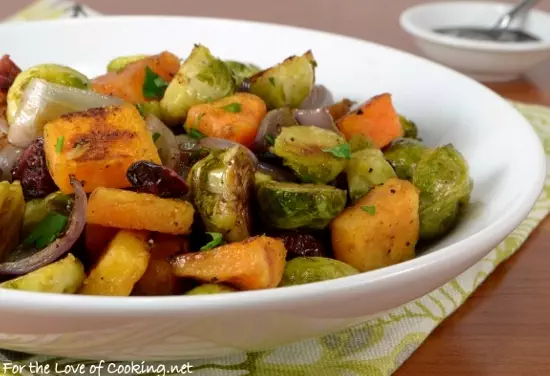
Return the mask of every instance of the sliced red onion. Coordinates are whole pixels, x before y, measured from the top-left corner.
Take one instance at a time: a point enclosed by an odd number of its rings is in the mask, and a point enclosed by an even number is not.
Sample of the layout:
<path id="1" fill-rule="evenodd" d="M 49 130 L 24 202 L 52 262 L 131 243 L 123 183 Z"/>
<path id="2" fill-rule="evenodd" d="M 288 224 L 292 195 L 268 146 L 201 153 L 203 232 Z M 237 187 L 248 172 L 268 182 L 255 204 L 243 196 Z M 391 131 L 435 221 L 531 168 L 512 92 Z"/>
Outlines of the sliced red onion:
<path id="1" fill-rule="evenodd" d="M 191 150 L 195 149 L 199 142 L 198 140 L 189 136 L 185 134 L 181 134 L 176 136 L 175 137 L 176 141 L 181 149 L 184 150 Z"/>
<path id="2" fill-rule="evenodd" d="M 334 102 L 333 96 L 331 92 L 323 85 L 315 85 L 312 90 L 310 94 L 302 103 L 300 107 L 302 109 L 314 109 L 328 106 L 333 104 Z"/>
<path id="3" fill-rule="evenodd" d="M 199 141 L 199 145 L 205 148 L 214 150 L 227 149 L 231 148 L 235 146 L 239 146 L 245 149 L 248 153 L 250 157 L 253 162 L 254 166 L 257 166 L 259 162 L 257 156 L 249 149 L 243 145 L 239 143 L 225 139 L 219 138 L 210 137 L 206 137 Z"/>
<path id="4" fill-rule="evenodd" d="M 287 108 L 279 108 L 268 112 L 262 121 L 255 139 L 251 148 L 257 153 L 264 153 L 268 151 L 273 141 L 280 133 L 283 127 L 298 125 L 298 123 L 295 118 L 291 109 Z"/>
<path id="5" fill-rule="evenodd" d="M 339 131 L 335 124 L 331 115 L 327 108 L 318 108 L 316 109 L 295 109 L 293 113 L 297 121 L 302 125 L 306 125 L 315 126 L 324 129 L 333 131 L 339 133 Z"/>
<path id="6" fill-rule="evenodd" d="M 18 148 L 10 144 L 9 144 L 0 149 L 0 181 L 12 181 L 12 174 L 11 172 L 14 165 L 24 150 L 25 149 Z"/>
<path id="7" fill-rule="evenodd" d="M 282 182 L 296 182 L 297 178 L 294 174 L 287 170 L 283 168 L 272 165 L 262 161 L 260 161 L 256 169 L 256 171 L 266 174 L 272 177 L 274 180 Z"/>
<path id="8" fill-rule="evenodd" d="M 0 134 L 7 134 L 9 130 L 9 126 L 7 121 L 4 117 L 0 115 Z"/>
<path id="9" fill-rule="evenodd" d="M 155 144 L 157 147 L 163 165 L 171 169 L 175 168 L 179 160 L 179 151 L 180 151 L 178 143 L 174 134 L 162 121 L 150 113 L 145 119 L 147 127 L 155 139 Z M 158 133 L 158 137 L 154 136 Z"/>
<path id="10" fill-rule="evenodd" d="M 69 218 L 67 228 L 64 234 L 42 250 L 35 251 L 31 254 L 20 247 L 15 250 L 12 254 L 8 256 L 8 261 L 0 263 L 0 275 L 20 275 L 28 273 L 47 265 L 55 261 L 69 251 L 80 237 L 84 229 L 86 221 L 87 201 L 86 194 L 81 184 L 73 177 L 71 177 L 71 183 L 75 192 L 75 197 Z"/>

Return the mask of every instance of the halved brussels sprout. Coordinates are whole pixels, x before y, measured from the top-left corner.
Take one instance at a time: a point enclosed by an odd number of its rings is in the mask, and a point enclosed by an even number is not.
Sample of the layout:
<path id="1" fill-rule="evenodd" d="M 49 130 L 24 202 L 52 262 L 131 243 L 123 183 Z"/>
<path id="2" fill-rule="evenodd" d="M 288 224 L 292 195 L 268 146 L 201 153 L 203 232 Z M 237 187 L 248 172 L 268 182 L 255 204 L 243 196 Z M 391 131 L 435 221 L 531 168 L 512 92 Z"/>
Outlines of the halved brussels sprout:
<path id="1" fill-rule="evenodd" d="M 284 107 L 298 108 L 309 95 L 312 90 L 315 83 L 315 68 L 316 64 L 312 52 L 308 51 L 303 56 L 293 56 L 286 59 L 281 63 L 266 70 L 257 73 L 250 78 L 250 92 L 262 98 L 269 109 Z"/>
<path id="2" fill-rule="evenodd" d="M 269 181 L 257 185 L 257 199 L 263 219 L 270 225 L 279 229 L 292 229 L 301 228 L 322 229 L 326 227 L 332 219 L 344 209 L 347 199 L 346 192 L 331 186 L 307 184 L 300 184 L 281 182 Z"/>
<path id="3" fill-rule="evenodd" d="M 375 186 L 385 183 L 389 178 L 397 176 L 392 167 L 384 157 L 383 153 L 378 149 L 363 149 L 363 150 L 353 153 L 351 159 L 348 164 L 346 171 L 348 186 L 351 200 L 354 202 L 359 199 L 367 193 Z"/>
<path id="4" fill-rule="evenodd" d="M 25 238 L 52 212 L 56 212 L 65 215 L 69 215 L 70 211 L 70 207 L 72 199 L 68 196 L 59 191 L 51 194 L 44 198 L 32 200 L 26 203 L 22 229 L 23 238 Z"/>
<path id="5" fill-rule="evenodd" d="M 420 238 L 426 240 L 438 238 L 448 232 L 456 223 L 462 208 L 468 204 L 473 186 L 473 182 L 469 176 L 469 169 L 466 159 L 450 144 L 432 150 L 424 154 L 418 163 L 412 177 L 412 182 L 420 191 L 420 205 L 419 209 L 420 219 Z"/>
<path id="6" fill-rule="evenodd" d="M 163 113 L 162 119 L 169 124 L 173 125 L 184 121 L 188 111 L 192 106 L 213 101 L 232 94 L 235 90 L 235 81 L 232 73 L 228 66 L 221 60 L 213 56 L 208 48 L 201 45 L 195 45 L 191 53 L 181 66 L 178 72 L 168 86 L 161 101 L 161 106 Z"/>
<path id="7" fill-rule="evenodd" d="M 418 130 L 416 124 L 412 121 L 405 117 L 401 115 L 399 117 L 404 133 L 404 137 L 407 138 L 411 138 L 416 139 L 418 136 Z"/>
<path id="8" fill-rule="evenodd" d="M 354 134 L 349 140 L 348 142 L 350 146 L 350 150 L 353 154 L 354 153 L 364 149 L 369 149 L 376 148 L 376 147 L 373 142 L 366 137 L 366 136 L 359 134 Z"/>
<path id="9" fill-rule="evenodd" d="M 400 179 L 407 180 L 411 179 L 417 164 L 420 159 L 422 158 L 423 154 L 429 150 L 426 146 L 421 143 L 420 141 L 408 138 L 402 138 L 393 142 L 388 148 L 384 150 L 384 155 L 385 157 L 394 169 L 397 175 Z"/>
<path id="10" fill-rule="evenodd" d="M 286 263 L 280 287 L 305 284 L 324 281 L 359 274 L 358 270 L 347 264 L 337 260 L 324 257 L 298 257 L 291 260 Z"/>
<path id="11" fill-rule="evenodd" d="M 137 61 L 147 58 L 150 55 L 138 54 L 137 55 L 123 56 L 115 58 L 108 63 L 107 70 L 109 72 L 119 72 L 123 70 L 126 66 Z"/>
<path id="12" fill-rule="evenodd" d="M 202 295 L 213 294 L 226 293 L 234 292 L 238 291 L 229 286 L 220 284 L 203 284 L 192 289 L 184 295 Z"/>
<path id="13" fill-rule="evenodd" d="M 27 274 L 0 284 L 0 288 L 37 292 L 54 293 L 63 293 L 72 294 L 77 292 L 83 283 L 86 277 L 84 267 L 80 261 L 71 254 L 60 260 L 51 264 L 47 265 Z"/>
<path id="14" fill-rule="evenodd" d="M 162 120 L 162 109 L 159 101 L 148 101 L 150 102 L 146 102 L 138 104 L 136 106 L 142 116 L 145 117 L 148 115 L 153 115 L 159 119 Z"/>
<path id="15" fill-rule="evenodd" d="M 345 168 L 351 153 L 344 137 L 334 132 L 313 126 L 292 126 L 282 128 L 280 135 L 275 140 L 273 150 L 274 154 L 282 158 L 285 165 L 292 169 L 303 182 L 325 184 L 335 179 Z"/>
<path id="16" fill-rule="evenodd" d="M 33 78 L 40 78 L 46 81 L 66 86 L 82 89 L 87 89 L 90 83 L 89 79 L 81 73 L 69 67 L 55 64 L 42 64 L 30 68 L 22 72 L 18 75 L 7 93 L 7 119 L 9 124 L 11 124 L 17 113 L 26 87 Z"/>
<path id="17" fill-rule="evenodd" d="M 261 68 L 253 64 L 246 64 L 241 62 L 235 61 L 225 61 L 226 65 L 228 66 L 232 73 L 238 87 L 243 81 L 243 80 L 250 77 L 261 70 Z"/>
<path id="18" fill-rule="evenodd" d="M 213 151 L 205 158 L 196 163 L 190 171 L 191 187 L 195 206 L 201 217 L 208 232 L 215 232 L 222 233 L 226 241 L 231 242 L 242 241 L 250 236 L 249 201 L 254 182 L 254 163 L 250 155 L 243 147 L 235 146 L 229 149 Z"/>
<path id="19" fill-rule="evenodd" d="M 0 183 L 0 261 L 2 261 L 7 252 L 11 252 L 20 242 L 21 230 L 25 209 L 25 204 L 22 187 L 18 181 L 11 183 L 4 181 Z"/>

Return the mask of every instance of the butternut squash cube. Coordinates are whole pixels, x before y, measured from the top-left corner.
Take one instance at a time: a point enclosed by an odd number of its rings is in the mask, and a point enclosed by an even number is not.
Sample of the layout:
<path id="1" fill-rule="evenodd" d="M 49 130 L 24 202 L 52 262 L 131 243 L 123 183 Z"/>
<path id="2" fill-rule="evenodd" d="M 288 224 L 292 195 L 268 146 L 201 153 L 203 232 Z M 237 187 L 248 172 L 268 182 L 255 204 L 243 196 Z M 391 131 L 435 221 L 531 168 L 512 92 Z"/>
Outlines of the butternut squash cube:
<path id="1" fill-rule="evenodd" d="M 147 269 L 150 257 L 149 248 L 147 241 L 149 234 L 148 232 L 141 232 L 120 230 L 110 243 L 105 252 L 91 271 L 80 289 L 79 294 L 88 295 L 125 296 L 129 296 L 133 290 L 134 286 L 142 277 Z"/>
<path id="2" fill-rule="evenodd" d="M 176 235 L 184 235 L 189 233 L 192 224 L 195 210 L 189 202 L 173 199 L 161 198 L 151 194 L 134 192 L 120 189 L 98 188 L 88 198 L 87 223 L 101 226 L 135 230 L 145 230 Z"/>
<path id="3" fill-rule="evenodd" d="M 251 290 L 273 288 L 277 287 L 281 280 L 286 260 L 287 251 L 283 242 L 279 239 L 263 236 L 259 236 L 237 243 L 232 243 L 209 250 L 179 255 L 171 260 L 173 273 L 179 277 L 193 278 L 208 283 L 226 283 L 243 290 Z"/>
<path id="4" fill-rule="evenodd" d="M 81 181 L 86 192 L 92 192 L 96 187 L 126 188 L 131 186 L 126 176 L 127 168 L 135 162 L 145 160 L 160 164 L 161 161 L 156 147 L 144 120 L 137 109 L 131 103 L 118 106 L 113 106 L 66 114 L 46 124 L 44 130 L 44 141 L 45 152 L 50 172 L 54 181 L 63 193 L 68 194 L 72 193 L 73 189 L 70 183 L 70 175 Z"/>

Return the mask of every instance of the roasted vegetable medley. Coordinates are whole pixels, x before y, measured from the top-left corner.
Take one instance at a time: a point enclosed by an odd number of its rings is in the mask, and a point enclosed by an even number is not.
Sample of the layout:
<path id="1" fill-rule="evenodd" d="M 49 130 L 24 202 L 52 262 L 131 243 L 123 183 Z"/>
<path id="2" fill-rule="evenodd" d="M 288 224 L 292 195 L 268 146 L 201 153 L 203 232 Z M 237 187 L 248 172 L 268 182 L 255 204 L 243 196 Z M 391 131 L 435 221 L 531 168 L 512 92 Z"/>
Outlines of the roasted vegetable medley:
<path id="1" fill-rule="evenodd" d="M 279 288 L 340 278 L 396 264 L 413 258 L 420 243 L 437 240 L 453 229 L 469 201 L 473 185 L 466 160 L 451 144 L 430 147 L 422 143 L 416 124 L 395 108 L 391 93 L 380 93 L 370 98 L 334 98 L 329 90 L 316 82 L 316 61 L 312 51 L 290 57 L 267 69 L 245 62 L 221 59 L 203 45 L 195 45 L 184 59 L 166 50 L 156 55 L 122 56 L 107 62 L 105 74 L 92 79 L 70 67 L 49 63 L 21 69 L 6 54 L 0 61 L 0 288 L 55 293 L 124 296 L 188 295 L 230 293 L 245 290 Z"/>

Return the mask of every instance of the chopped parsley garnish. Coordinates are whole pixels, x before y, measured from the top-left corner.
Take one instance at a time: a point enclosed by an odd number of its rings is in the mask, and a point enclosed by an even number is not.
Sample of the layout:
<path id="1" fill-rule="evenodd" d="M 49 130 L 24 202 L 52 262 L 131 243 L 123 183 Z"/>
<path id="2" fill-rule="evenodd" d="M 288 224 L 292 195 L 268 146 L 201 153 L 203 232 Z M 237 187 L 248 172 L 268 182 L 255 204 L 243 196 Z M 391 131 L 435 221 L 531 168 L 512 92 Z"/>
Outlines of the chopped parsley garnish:
<path id="1" fill-rule="evenodd" d="M 64 136 L 60 136 L 57 138 L 56 145 L 56 150 L 57 154 L 61 154 L 62 150 L 63 150 L 64 142 Z"/>
<path id="2" fill-rule="evenodd" d="M 188 133 L 188 135 L 192 138 L 199 140 L 206 137 L 204 134 L 197 129 L 195 128 L 191 128 Z"/>
<path id="3" fill-rule="evenodd" d="M 275 78 L 273 77 L 269 77 L 268 79 L 271 85 L 274 86 L 275 86 Z"/>
<path id="4" fill-rule="evenodd" d="M 145 77 L 144 82 L 142 88 L 143 96 L 148 99 L 160 99 L 163 97 L 167 87 L 168 87 L 168 83 L 164 79 L 158 75 L 147 66 L 145 68 Z"/>
<path id="5" fill-rule="evenodd" d="M 155 144 L 160 137 L 161 137 L 160 133 L 156 132 L 152 135 L 153 142 L 155 142 Z"/>
<path id="6" fill-rule="evenodd" d="M 271 146 L 273 146 L 275 142 L 275 139 L 273 135 L 267 134 L 264 137 L 265 141 Z"/>
<path id="7" fill-rule="evenodd" d="M 224 110 L 228 112 L 237 113 L 241 112 L 242 108 L 240 103 L 234 102 L 230 104 L 223 107 Z"/>
<path id="8" fill-rule="evenodd" d="M 142 117 L 145 116 L 145 111 L 144 104 L 140 103 L 135 105 L 136 109 L 140 112 L 140 114 Z"/>
<path id="9" fill-rule="evenodd" d="M 327 152 L 338 158 L 346 159 L 350 159 L 351 157 L 351 151 L 350 146 L 348 143 L 344 143 L 328 149 L 324 149 L 321 151 Z"/>
<path id="10" fill-rule="evenodd" d="M 207 234 L 211 236 L 212 240 L 202 247 L 201 246 L 200 250 L 208 250 L 216 247 L 222 244 L 223 244 L 223 236 L 221 233 L 213 232 L 207 232 Z"/>
<path id="11" fill-rule="evenodd" d="M 38 249 L 42 249 L 54 242 L 64 229 L 68 221 L 68 217 L 56 212 L 50 212 L 38 225 L 23 242 L 23 245 L 28 246 L 34 246 Z"/>
<path id="12" fill-rule="evenodd" d="M 376 211 L 376 207 L 374 206 L 361 206 L 361 209 L 366 212 L 370 214 L 371 215 L 375 215 Z"/>

